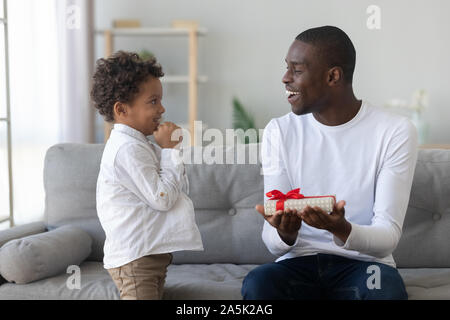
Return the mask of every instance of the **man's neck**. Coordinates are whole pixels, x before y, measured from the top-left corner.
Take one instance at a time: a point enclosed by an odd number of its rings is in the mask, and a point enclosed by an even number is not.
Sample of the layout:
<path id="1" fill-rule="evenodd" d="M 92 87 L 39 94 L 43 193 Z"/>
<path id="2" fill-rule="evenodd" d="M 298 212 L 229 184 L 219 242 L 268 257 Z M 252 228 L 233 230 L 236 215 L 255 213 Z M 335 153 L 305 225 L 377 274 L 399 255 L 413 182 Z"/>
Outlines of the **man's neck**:
<path id="1" fill-rule="evenodd" d="M 354 118 L 360 109 L 362 102 L 361 100 L 357 100 L 352 91 L 344 95 L 337 97 L 326 107 L 321 111 L 313 113 L 314 118 L 321 123 L 328 126 L 337 126 L 345 123 L 349 121 Z"/>

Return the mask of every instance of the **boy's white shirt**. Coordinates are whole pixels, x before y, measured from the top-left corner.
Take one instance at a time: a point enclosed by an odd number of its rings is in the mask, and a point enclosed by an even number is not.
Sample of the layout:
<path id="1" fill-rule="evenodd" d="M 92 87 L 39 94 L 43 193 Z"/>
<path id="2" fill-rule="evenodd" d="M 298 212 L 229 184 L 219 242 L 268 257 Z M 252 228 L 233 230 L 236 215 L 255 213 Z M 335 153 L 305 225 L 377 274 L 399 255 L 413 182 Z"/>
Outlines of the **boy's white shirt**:
<path id="1" fill-rule="evenodd" d="M 203 250 L 202 240 L 195 219 L 193 203 L 187 195 L 189 191 L 189 184 L 180 152 L 175 149 L 162 149 L 156 144 L 151 142 L 141 132 L 123 124 L 115 124 L 103 153 L 97 184 L 96 202 L 98 217 L 106 235 L 104 247 L 104 267 L 108 269 L 118 267 L 146 255 L 168 253 L 183 250 Z"/>

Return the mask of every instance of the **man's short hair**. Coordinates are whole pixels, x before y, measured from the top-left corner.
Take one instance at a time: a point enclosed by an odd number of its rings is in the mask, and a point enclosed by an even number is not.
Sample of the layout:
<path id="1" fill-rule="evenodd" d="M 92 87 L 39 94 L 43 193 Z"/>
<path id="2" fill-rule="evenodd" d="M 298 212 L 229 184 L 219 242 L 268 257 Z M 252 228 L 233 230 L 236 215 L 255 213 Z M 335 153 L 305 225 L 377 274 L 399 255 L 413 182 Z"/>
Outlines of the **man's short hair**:
<path id="1" fill-rule="evenodd" d="M 295 39 L 315 46 L 318 50 L 319 54 L 328 68 L 337 66 L 343 68 L 344 78 L 347 83 L 352 83 L 353 74 L 355 66 L 356 54 L 355 49 L 352 42 L 346 33 L 337 27 L 331 26 L 321 26 L 323 27 L 312 28 L 302 32 Z"/>

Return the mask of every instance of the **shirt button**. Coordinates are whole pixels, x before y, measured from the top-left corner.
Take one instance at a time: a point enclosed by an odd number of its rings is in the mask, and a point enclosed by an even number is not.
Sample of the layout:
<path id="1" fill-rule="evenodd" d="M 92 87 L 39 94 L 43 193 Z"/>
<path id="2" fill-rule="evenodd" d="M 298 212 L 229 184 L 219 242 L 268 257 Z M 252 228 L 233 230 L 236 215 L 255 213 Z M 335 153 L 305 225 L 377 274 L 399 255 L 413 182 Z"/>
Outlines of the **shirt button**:
<path id="1" fill-rule="evenodd" d="M 162 197 L 166 194 L 163 192 L 161 192 L 160 195 Z"/>
<path id="2" fill-rule="evenodd" d="M 229 209 L 228 213 L 231 217 L 232 216 L 236 215 L 236 209 L 232 208 L 230 209 Z"/>

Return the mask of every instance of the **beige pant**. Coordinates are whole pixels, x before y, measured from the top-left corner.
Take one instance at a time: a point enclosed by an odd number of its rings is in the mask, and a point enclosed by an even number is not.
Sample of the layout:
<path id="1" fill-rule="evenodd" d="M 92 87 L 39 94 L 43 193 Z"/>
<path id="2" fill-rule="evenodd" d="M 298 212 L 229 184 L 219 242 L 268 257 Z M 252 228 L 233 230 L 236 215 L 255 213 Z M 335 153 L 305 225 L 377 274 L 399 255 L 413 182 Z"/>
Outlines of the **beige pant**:
<path id="1" fill-rule="evenodd" d="M 120 299 L 127 300 L 158 300 L 162 299 L 167 269 L 172 260 L 172 254 L 167 253 L 165 254 L 158 254 L 145 256 L 117 268 L 108 269 L 108 271 L 116 285 L 120 293 Z"/>

